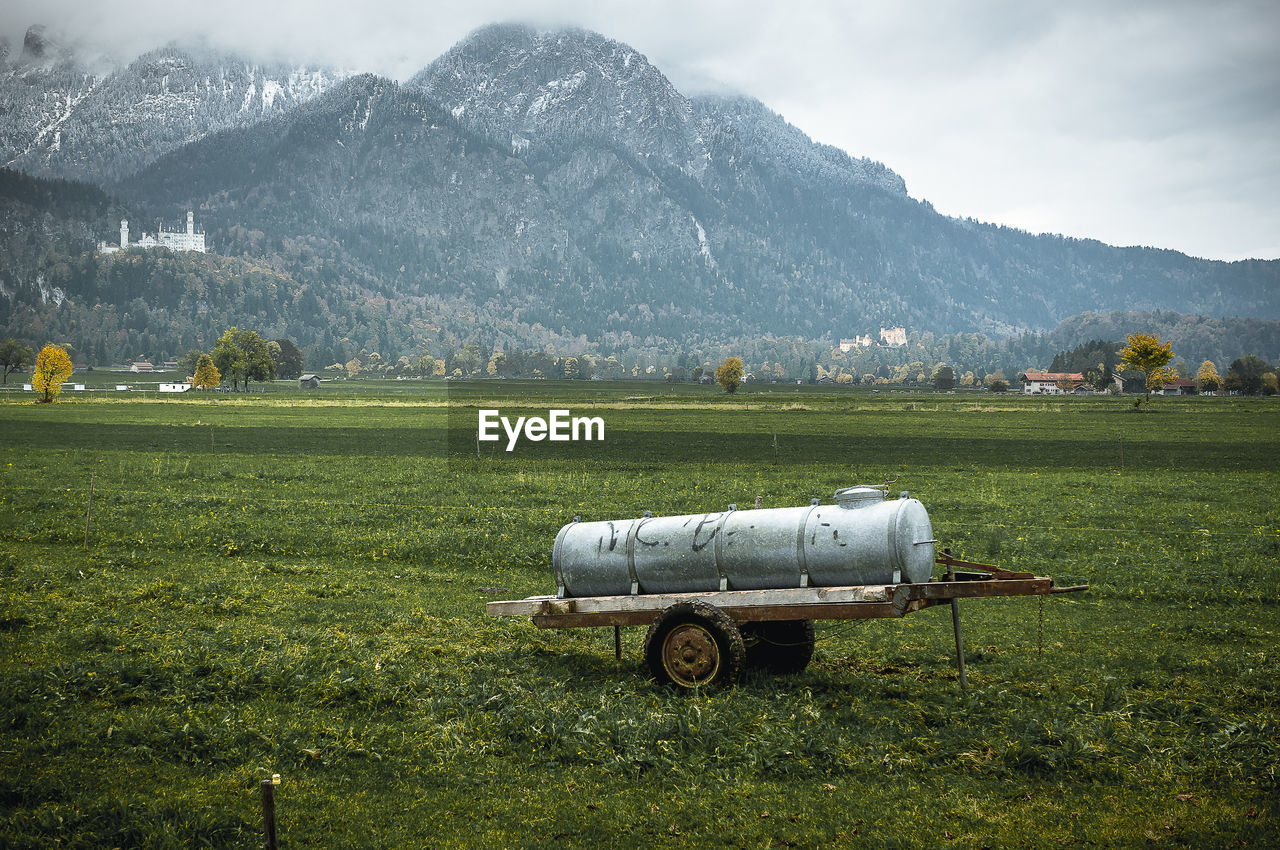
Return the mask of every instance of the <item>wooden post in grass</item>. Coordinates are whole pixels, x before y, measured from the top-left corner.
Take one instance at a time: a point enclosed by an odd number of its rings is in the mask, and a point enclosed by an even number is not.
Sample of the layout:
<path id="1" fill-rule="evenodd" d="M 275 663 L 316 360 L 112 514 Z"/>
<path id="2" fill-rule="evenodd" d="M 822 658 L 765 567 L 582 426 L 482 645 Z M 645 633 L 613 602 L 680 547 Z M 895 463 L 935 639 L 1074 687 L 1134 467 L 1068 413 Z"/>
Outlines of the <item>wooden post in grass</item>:
<path id="1" fill-rule="evenodd" d="M 84 550 L 87 551 L 87 546 L 90 527 L 90 523 L 92 507 L 92 502 L 96 480 L 96 471 L 91 474 L 91 485 L 86 513 L 86 522 L 84 544 Z"/>
<path id="2" fill-rule="evenodd" d="M 952 615 L 959 681 L 962 694 L 967 694 L 967 682 L 966 671 L 963 653 L 962 637 L 959 614 L 958 599 L 953 597 L 950 601 Z M 954 566 L 949 566 L 944 578 L 948 581 L 955 581 Z M 951 554 L 949 548 L 944 548 L 943 552 L 949 559 Z"/>
<path id="3" fill-rule="evenodd" d="M 620 626 L 614 625 L 614 636 L 615 660 L 621 660 L 621 645 Z"/>
<path id="4" fill-rule="evenodd" d="M 273 774 L 272 778 L 262 780 L 260 784 L 264 819 L 265 846 L 266 850 L 277 850 L 278 846 L 277 839 L 275 811 L 274 787 L 281 782 L 279 774 Z"/>
<path id="5" fill-rule="evenodd" d="M 956 648 L 960 687 L 962 692 L 967 694 L 967 684 L 965 662 L 963 656 L 963 651 L 958 602 L 957 598 L 951 598 L 950 603 L 951 607 Z"/>

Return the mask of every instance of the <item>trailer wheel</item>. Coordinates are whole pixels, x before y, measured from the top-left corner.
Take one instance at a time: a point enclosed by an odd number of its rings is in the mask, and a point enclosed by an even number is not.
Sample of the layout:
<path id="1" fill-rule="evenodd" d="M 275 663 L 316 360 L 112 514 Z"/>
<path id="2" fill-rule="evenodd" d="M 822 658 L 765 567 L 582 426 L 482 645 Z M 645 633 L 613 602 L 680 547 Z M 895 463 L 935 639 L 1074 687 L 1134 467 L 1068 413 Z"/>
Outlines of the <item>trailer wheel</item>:
<path id="1" fill-rule="evenodd" d="M 746 664 L 749 668 L 760 669 L 776 674 L 789 674 L 802 672 L 811 660 L 815 645 L 815 630 L 812 620 L 748 622 L 741 627 L 746 649 Z"/>
<path id="2" fill-rule="evenodd" d="M 702 602 L 681 602 L 668 607 L 649 628 L 644 643 L 644 657 L 656 682 L 687 690 L 708 686 L 730 686 L 736 681 L 743 666 L 745 651 L 742 635 L 732 619 L 712 605 Z"/>

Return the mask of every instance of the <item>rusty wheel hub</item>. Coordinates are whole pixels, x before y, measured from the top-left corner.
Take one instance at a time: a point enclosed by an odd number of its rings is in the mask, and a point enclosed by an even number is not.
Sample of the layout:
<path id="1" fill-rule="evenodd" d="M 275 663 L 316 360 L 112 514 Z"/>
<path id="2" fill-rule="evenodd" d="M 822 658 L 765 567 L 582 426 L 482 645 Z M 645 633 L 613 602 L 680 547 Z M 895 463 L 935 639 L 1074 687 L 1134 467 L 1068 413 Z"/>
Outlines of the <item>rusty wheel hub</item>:
<path id="1" fill-rule="evenodd" d="M 662 660 L 664 668 L 674 683 L 684 687 L 693 687 L 714 678 L 720 666 L 720 655 L 719 648 L 713 636 L 707 629 L 696 623 L 687 623 L 676 627 L 666 636 L 662 646 Z"/>

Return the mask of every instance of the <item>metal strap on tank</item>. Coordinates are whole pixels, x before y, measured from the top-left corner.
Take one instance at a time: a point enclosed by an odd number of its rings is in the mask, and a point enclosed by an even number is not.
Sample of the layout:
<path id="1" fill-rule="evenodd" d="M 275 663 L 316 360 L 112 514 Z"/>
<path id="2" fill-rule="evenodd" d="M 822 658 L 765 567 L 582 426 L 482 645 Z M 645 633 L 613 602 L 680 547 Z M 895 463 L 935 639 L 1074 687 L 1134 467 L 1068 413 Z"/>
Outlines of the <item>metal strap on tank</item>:
<path id="1" fill-rule="evenodd" d="M 727 509 L 722 515 L 715 531 L 714 558 L 715 564 L 719 577 L 719 590 L 724 591 L 728 589 L 728 576 L 723 565 L 722 556 L 722 550 L 725 524 L 732 513 L 736 512 L 737 508 L 736 504 L 730 504 Z"/>
<path id="2" fill-rule="evenodd" d="M 580 516 L 575 515 L 571 523 L 564 526 L 559 532 L 554 543 L 552 556 L 554 577 L 557 587 L 557 598 L 564 598 L 568 595 L 561 565 L 562 544 L 570 528 L 581 521 Z"/>
<path id="3" fill-rule="evenodd" d="M 903 565 L 896 546 L 897 528 L 905 501 L 899 499 L 894 506 L 892 517 L 886 524 L 887 534 L 887 547 L 890 565 L 893 570 L 892 583 L 896 584 L 900 583 Z"/>
<path id="4" fill-rule="evenodd" d="M 808 510 L 801 516 L 797 531 L 796 545 L 797 549 L 797 562 L 799 570 L 799 587 L 810 587 L 810 580 L 806 558 L 804 539 L 808 521 L 813 512 L 819 507 L 819 500 L 814 497 Z"/>
<path id="5" fill-rule="evenodd" d="M 626 542 L 627 567 L 630 584 L 630 595 L 639 595 L 638 577 L 635 564 L 635 540 L 639 530 L 652 516 L 651 511 L 645 511 L 644 517 L 633 521 L 628 531 Z"/>

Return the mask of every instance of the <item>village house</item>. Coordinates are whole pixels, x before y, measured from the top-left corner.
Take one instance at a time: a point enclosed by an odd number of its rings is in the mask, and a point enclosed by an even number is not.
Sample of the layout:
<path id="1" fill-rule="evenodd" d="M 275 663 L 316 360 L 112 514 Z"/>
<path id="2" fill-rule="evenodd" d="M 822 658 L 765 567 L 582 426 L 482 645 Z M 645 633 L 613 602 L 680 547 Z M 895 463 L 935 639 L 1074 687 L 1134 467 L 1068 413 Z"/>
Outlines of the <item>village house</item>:
<path id="1" fill-rule="evenodd" d="M 1194 381 L 1186 378 L 1180 378 L 1171 382 L 1165 383 L 1157 393 L 1163 395 L 1194 395 L 1197 391 L 1196 385 Z"/>
<path id="2" fill-rule="evenodd" d="M 1023 385 L 1023 394 L 1049 394 L 1088 393 L 1092 391 L 1085 382 L 1082 373 L 1054 373 L 1033 369 L 1029 369 L 1019 375 L 1018 379 Z M 1069 382 L 1071 386 L 1069 390 L 1063 388 L 1060 384 Z"/>

